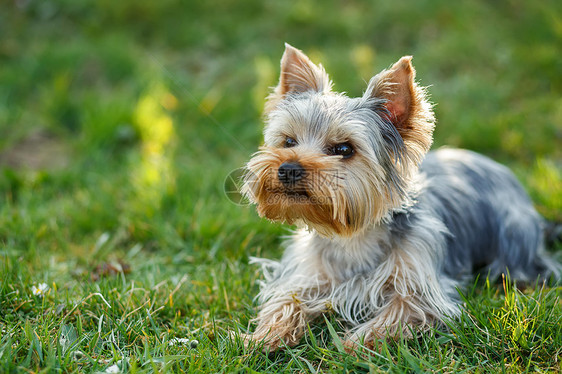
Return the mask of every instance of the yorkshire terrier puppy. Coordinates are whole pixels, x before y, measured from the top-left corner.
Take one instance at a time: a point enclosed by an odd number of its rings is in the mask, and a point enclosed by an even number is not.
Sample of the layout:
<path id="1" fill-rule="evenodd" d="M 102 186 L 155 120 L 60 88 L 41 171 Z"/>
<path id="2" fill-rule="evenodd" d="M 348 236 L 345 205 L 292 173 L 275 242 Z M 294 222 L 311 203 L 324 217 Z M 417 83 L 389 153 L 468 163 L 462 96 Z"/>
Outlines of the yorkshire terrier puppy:
<path id="1" fill-rule="evenodd" d="M 256 205 L 259 216 L 300 226 L 292 238 L 281 261 L 255 260 L 263 265 L 265 277 L 259 296 L 260 305 L 255 332 L 244 337 L 245 341 L 262 341 L 266 350 L 296 345 L 304 334 L 307 323 L 327 310 L 335 310 L 351 327 L 344 342 L 351 348 L 361 343 L 372 347 L 376 339 L 409 335 L 459 314 L 457 286 L 478 267 L 493 279 L 508 271 L 512 279 L 534 282 L 540 277 L 560 277 L 559 267 L 543 254 L 543 222 L 523 188 L 508 169 L 483 156 L 466 150 L 444 149 L 428 153 L 432 140 L 435 118 L 425 90 L 416 83 L 412 57 L 403 57 L 390 68 L 372 77 L 362 98 L 351 98 L 331 90 L 332 83 L 321 65 L 316 66 L 300 51 L 287 45 L 282 59 L 279 84 L 267 99 L 264 144 L 248 163 L 242 192 Z"/>

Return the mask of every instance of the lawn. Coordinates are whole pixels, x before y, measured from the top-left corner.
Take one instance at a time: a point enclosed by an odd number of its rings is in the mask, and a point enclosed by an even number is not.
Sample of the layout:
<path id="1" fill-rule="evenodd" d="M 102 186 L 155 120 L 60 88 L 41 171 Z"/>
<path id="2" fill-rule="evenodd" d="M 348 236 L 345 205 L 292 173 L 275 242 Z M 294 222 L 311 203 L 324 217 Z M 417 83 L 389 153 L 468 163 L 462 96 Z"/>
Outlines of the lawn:
<path id="1" fill-rule="evenodd" d="M 247 261 L 250 256 L 278 258 L 290 228 L 260 220 L 252 207 L 233 203 L 224 192 L 226 176 L 244 164 L 261 143 L 261 111 L 268 88 L 276 83 L 284 41 L 302 49 L 330 72 L 337 90 L 360 95 L 370 77 L 405 54 L 413 54 L 420 83 L 429 87 L 438 120 L 434 148 L 445 145 L 474 149 L 510 166 L 529 191 L 539 211 L 550 220 L 562 221 L 562 1 L 455 2 L 440 0 L 410 2 L 382 1 L 336 1 L 210 0 L 202 1 L 16 0 L 0 4 L 0 372 L 429 372 L 562 372 L 562 287 L 516 289 L 507 283 L 491 284 L 482 278 L 463 291 L 464 313 L 445 330 L 431 332 L 413 340 L 386 343 L 368 358 L 345 355 L 337 338 L 346 330 L 336 315 L 330 313 L 313 325 L 300 346 L 269 356 L 229 338 L 229 331 L 246 328 L 257 310 L 254 301 L 262 274 Z M 550 249 L 560 258 L 562 245 Z"/>

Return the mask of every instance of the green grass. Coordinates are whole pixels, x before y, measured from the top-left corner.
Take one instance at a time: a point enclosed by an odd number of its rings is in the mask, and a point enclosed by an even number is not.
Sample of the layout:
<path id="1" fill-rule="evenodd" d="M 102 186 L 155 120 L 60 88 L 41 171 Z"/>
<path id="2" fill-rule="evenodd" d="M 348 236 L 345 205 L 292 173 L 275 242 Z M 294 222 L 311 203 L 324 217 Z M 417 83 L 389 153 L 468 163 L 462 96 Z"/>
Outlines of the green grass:
<path id="1" fill-rule="evenodd" d="M 561 287 L 521 291 L 480 281 L 464 293 L 465 313 L 445 331 L 431 332 L 416 340 L 387 343 L 369 357 L 356 358 L 342 353 L 337 338 L 345 328 L 334 314 L 316 322 L 298 347 L 268 357 L 227 337 L 230 331 L 245 327 L 256 312 L 253 300 L 261 274 L 248 263 L 248 256 L 280 257 L 281 239 L 289 228 L 259 220 L 252 207 L 233 205 L 223 193 L 223 183 L 229 172 L 243 165 L 261 141 L 261 111 L 267 88 L 275 83 L 285 40 L 307 52 L 315 62 L 322 62 L 335 81 L 336 89 L 358 96 L 371 76 L 406 54 L 413 54 L 420 82 L 429 86 L 438 119 L 435 146 L 452 145 L 480 151 L 512 167 L 532 196 L 539 211 L 549 219 L 562 221 L 562 67 L 560 60 L 562 33 L 562 6 L 559 1 L 461 2 L 440 1 L 396 2 L 294 2 L 213 0 L 176 3 L 171 1 L 45 0 L 0 4 L 0 310 L 0 372 L 105 372 L 114 365 L 129 372 L 379 372 L 482 372 L 561 371 L 562 335 Z M 196 348 L 169 344 L 174 337 L 200 341 Z M 33 295 L 32 286 L 49 285 L 44 296 Z"/>

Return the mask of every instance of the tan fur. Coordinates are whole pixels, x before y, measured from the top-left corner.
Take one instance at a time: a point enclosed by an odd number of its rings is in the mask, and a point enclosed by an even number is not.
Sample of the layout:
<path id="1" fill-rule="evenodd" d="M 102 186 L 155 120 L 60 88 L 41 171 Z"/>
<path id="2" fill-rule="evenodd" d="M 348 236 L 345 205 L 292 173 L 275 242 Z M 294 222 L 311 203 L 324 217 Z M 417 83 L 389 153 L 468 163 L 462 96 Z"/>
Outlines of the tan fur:
<path id="1" fill-rule="evenodd" d="M 362 160 L 360 155 L 349 162 L 357 165 L 354 169 L 355 175 L 350 175 L 346 169 L 341 168 L 340 157 L 328 156 L 304 150 L 297 152 L 293 149 L 262 147 L 261 151 L 253 157 L 247 166 L 246 182 L 242 191 L 256 204 L 259 215 L 274 221 L 306 225 L 323 235 L 330 237 L 334 235 L 349 236 L 382 219 L 389 209 L 398 207 L 404 202 L 398 192 L 380 182 L 372 191 L 373 195 L 365 195 L 361 190 L 348 192 L 355 196 L 357 204 L 366 206 L 373 205 L 375 210 L 361 211 L 350 211 L 349 198 L 342 187 L 343 180 L 347 180 L 347 189 L 361 185 L 348 182 L 359 178 L 366 173 L 373 173 L 372 166 Z M 287 193 L 292 191 L 281 184 L 277 177 L 277 170 L 283 162 L 298 161 L 308 173 L 296 190 L 307 195 L 293 196 Z M 360 202 L 365 197 L 372 201 Z"/>
<path id="2" fill-rule="evenodd" d="M 335 234 L 344 236 L 352 234 L 358 229 L 351 224 L 353 219 L 345 207 L 346 197 L 341 195 L 341 184 L 344 177 L 344 171 L 339 168 L 340 158 L 311 152 L 302 151 L 297 154 L 293 149 L 262 148 L 261 152 L 250 161 L 247 166 L 249 172 L 246 176 L 246 183 L 243 190 L 257 205 L 259 215 L 275 221 L 282 221 L 290 224 L 297 223 L 305 224 L 323 234 L 330 237 Z M 283 162 L 298 161 L 307 171 L 305 178 L 296 190 L 304 195 L 294 196 L 286 193 L 292 192 L 279 182 L 277 176 L 277 170 Z"/>

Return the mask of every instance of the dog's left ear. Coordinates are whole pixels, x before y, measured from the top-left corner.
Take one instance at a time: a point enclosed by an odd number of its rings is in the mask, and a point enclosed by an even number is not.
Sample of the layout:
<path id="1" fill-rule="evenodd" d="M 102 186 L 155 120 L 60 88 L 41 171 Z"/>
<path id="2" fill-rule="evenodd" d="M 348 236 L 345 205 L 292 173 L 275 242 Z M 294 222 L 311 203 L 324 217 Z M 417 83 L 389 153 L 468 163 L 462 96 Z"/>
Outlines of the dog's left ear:
<path id="1" fill-rule="evenodd" d="M 431 105 L 427 99 L 425 89 L 419 86 L 415 81 L 415 70 L 411 62 L 413 56 L 404 56 L 389 69 L 385 70 L 373 77 L 370 81 L 364 96 L 368 98 L 385 99 L 384 109 L 380 114 L 387 117 L 390 122 L 395 126 L 407 146 L 417 145 L 417 152 L 427 152 L 432 142 L 432 134 L 435 120 Z"/>
<path id="2" fill-rule="evenodd" d="M 383 71 L 372 78 L 367 89 L 366 95 L 373 97 L 387 99 L 385 106 L 389 113 L 391 122 L 399 129 L 408 120 L 413 104 L 415 105 L 415 96 L 414 92 L 415 78 L 415 70 L 411 62 L 413 56 L 404 56 L 389 69 Z"/>
<path id="3" fill-rule="evenodd" d="M 265 110 L 266 113 L 275 108 L 279 101 L 283 99 L 288 93 L 301 93 L 309 91 L 320 92 L 330 92 L 332 84 L 327 74 L 321 65 L 317 66 L 301 51 L 286 43 L 284 53 L 281 60 L 281 70 L 279 83 L 271 95 L 267 99 Z"/>

